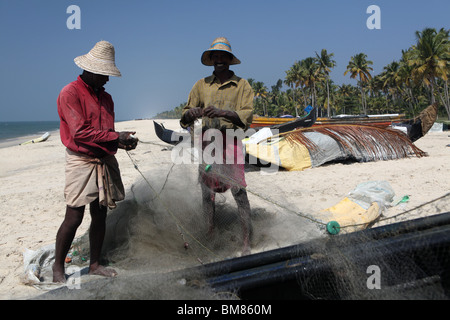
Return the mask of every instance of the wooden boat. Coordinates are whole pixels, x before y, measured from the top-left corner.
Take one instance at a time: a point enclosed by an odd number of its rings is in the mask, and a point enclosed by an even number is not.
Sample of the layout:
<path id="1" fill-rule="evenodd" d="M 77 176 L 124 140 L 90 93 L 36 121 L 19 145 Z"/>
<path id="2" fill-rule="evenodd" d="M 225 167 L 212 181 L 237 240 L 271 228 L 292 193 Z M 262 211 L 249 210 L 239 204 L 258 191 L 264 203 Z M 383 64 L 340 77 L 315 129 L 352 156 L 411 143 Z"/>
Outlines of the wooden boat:
<path id="1" fill-rule="evenodd" d="M 278 130 L 278 133 L 282 133 L 294 130 L 300 128 L 305 128 L 313 126 L 316 122 L 317 116 L 316 108 L 313 108 L 307 115 L 303 117 L 295 118 L 293 120 L 289 121 L 283 122 L 269 126 L 272 130 Z M 260 126 L 260 127 L 253 125 L 253 121 L 250 127 L 257 130 L 268 126 Z"/>
<path id="2" fill-rule="evenodd" d="M 50 133 L 49 132 L 45 132 L 41 137 L 34 139 L 29 140 L 20 144 L 21 145 L 31 144 L 45 141 L 50 137 Z"/>
<path id="3" fill-rule="evenodd" d="M 416 117 L 411 119 L 403 120 L 404 114 L 396 115 L 366 116 L 365 117 L 355 116 L 338 117 L 330 119 L 320 118 L 316 118 L 315 108 L 307 116 L 300 118 L 264 118 L 267 120 L 262 120 L 263 117 L 255 117 L 251 127 L 257 130 L 267 127 L 278 130 L 278 133 L 283 133 L 295 130 L 295 129 L 340 124 L 346 124 L 351 125 L 360 124 L 382 128 L 386 128 L 391 127 L 403 131 L 410 139 L 413 142 L 424 136 L 429 130 L 437 119 L 437 104 L 432 104 L 425 109 Z M 170 144 L 175 145 L 182 141 L 190 135 L 188 131 L 177 132 L 166 128 L 161 124 L 154 121 L 155 131 L 160 140 Z M 269 119 L 277 119 L 269 126 Z"/>
<path id="4" fill-rule="evenodd" d="M 299 171 L 309 168 L 314 168 L 333 161 L 356 161 L 363 162 L 406 158 L 412 156 L 422 157 L 428 155 L 412 143 L 425 135 L 433 125 L 437 117 L 437 105 L 433 104 L 426 108 L 416 117 L 412 119 L 393 124 L 388 128 L 371 125 L 362 125 L 357 123 L 349 124 L 333 124 L 313 126 L 309 128 L 299 128 L 295 130 L 273 136 L 267 135 L 259 139 L 253 139 L 259 132 L 251 137 L 245 145 L 249 164 L 267 164 L 284 168 L 289 171 Z"/>
<path id="5" fill-rule="evenodd" d="M 392 123 L 391 127 L 398 130 L 402 130 L 410 139 L 413 142 L 424 136 L 431 128 L 437 119 L 438 106 L 436 103 L 429 106 L 422 111 L 417 117 L 399 122 Z"/>
<path id="6" fill-rule="evenodd" d="M 275 125 L 282 124 L 293 121 L 297 118 L 293 117 L 267 117 L 256 115 L 253 117 L 253 121 L 250 126 L 251 128 L 255 128 L 271 126 Z"/>
<path id="7" fill-rule="evenodd" d="M 330 119 L 324 118 L 318 118 L 313 126 L 324 126 L 336 124 L 356 124 L 367 125 L 382 128 L 391 128 L 403 131 L 410 139 L 413 142 L 424 136 L 432 127 L 437 118 L 437 113 L 438 105 L 435 103 L 426 108 L 416 117 L 409 119 L 405 119 L 405 115 L 403 114 L 378 115 L 362 117 L 356 116 L 348 116 L 334 117 Z"/>
<path id="8" fill-rule="evenodd" d="M 386 115 L 345 115 L 337 116 L 329 118 L 319 117 L 314 121 L 314 126 L 334 124 L 364 124 L 381 127 L 387 127 L 394 123 L 399 122 L 405 120 L 405 114 L 388 114 Z M 256 116 L 251 126 L 253 128 L 257 128 L 261 127 L 278 125 L 283 124 L 294 121 L 296 118 L 263 117 L 259 116 Z"/>
<path id="9" fill-rule="evenodd" d="M 317 126 L 329 125 L 336 124 L 358 124 L 374 126 L 384 128 L 390 127 L 393 123 L 397 123 L 402 121 L 406 119 L 404 114 L 387 114 L 385 115 L 368 115 L 364 116 L 360 115 L 356 116 L 349 115 L 345 115 L 337 116 L 329 118 L 318 118 L 315 124 Z"/>
<path id="10" fill-rule="evenodd" d="M 294 130 L 300 128 L 305 128 L 313 126 L 316 120 L 316 113 L 314 108 L 313 110 L 305 116 L 301 118 L 296 118 L 293 120 L 288 122 L 276 124 L 269 127 L 275 132 L 282 133 Z M 158 123 L 154 121 L 155 132 L 160 139 L 165 142 L 170 144 L 175 145 L 182 141 L 190 135 L 187 130 L 180 132 L 175 131 L 165 128 L 162 123 Z M 256 130 L 266 127 L 264 126 L 260 127 L 250 127 Z"/>
<path id="11" fill-rule="evenodd" d="M 187 139 L 190 137 L 190 133 L 186 130 L 186 131 L 179 132 L 175 131 L 165 128 L 163 124 L 162 123 L 158 123 L 155 121 L 153 121 L 156 134 L 160 140 L 167 143 L 172 145 L 176 145 L 181 142 L 184 140 L 182 139 Z"/>
<path id="12" fill-rule="evenodd" d="M 272 167 L 281 167 L 288 171 L 300 171 L 310 168 L 318 167 L 327 163 L 338 161 L 366 162 L 407 158 L 412 156 L 423 157 L 426 153 L 416 147 L 404 133 L 397 130 L 386 128 L 380 128 L 375 126 L 347 124 L 332 125 L 298 129 L 261 140 L 257 142 L 251 141 L 245 145 L 250 164 L 268 164 Z"/>

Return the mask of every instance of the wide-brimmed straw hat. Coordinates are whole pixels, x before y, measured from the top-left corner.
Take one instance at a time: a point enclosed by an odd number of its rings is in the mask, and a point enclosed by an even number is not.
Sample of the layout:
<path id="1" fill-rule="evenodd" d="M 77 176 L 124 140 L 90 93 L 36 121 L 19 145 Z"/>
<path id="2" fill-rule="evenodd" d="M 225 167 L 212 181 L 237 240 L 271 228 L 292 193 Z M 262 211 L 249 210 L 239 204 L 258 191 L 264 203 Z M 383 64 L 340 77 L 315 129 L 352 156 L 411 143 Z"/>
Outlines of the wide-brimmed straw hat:
<path id="1" fill-rule="evenodd" d="M 94 47 L 85 55 L 79 56 L 74 59 L 75 64 L 82 69 L 93 73 L 108 76 L 116 76 L 120 78 L 121 74 L 115 63 L 115 51 L 114 46 L 110 43 L 106 41 L 101 41 L 96 43 Z"/>
<path id="2" fill-rule="evenodd" d="M 206 65 L 207 66 L 213 66 L 214 64 L 210 57 L 210 52 L 213 51 L 223 51 L 227 52 L 231 54 L 233 58 L 230 64 L 231 65 L 240 64 L 241 62 L 232 52 L 231 46 L 227 38 L 223 37 L 217 37 L 212 43 L 210 47 L 210 48 L 203 52 L 201 59 L 202 64 Z"/>

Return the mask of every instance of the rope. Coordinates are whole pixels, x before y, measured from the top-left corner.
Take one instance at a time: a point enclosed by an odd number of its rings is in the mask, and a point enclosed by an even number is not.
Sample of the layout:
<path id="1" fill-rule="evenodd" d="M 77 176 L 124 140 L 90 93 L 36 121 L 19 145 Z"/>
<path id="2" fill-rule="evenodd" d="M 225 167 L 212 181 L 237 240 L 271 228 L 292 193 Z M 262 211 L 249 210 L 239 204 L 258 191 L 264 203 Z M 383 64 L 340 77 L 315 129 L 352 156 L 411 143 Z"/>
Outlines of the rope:
<path id="1" fill-rule="evenodd" d="M 405 214 L 412 212 L 421 208 L 425 206 L 450 196 L 450 192 L 439 197 L 429 201 L 421 204 L 415 207 L 390 217 L 387 217 L 379 219 L 378 222 L 383 222 L 389 220 L 394 219 Z M 341 229 L 350 227 L 354 227 L 367 225 L 367 223 L 360 223 L 362 224 L 349 225 L 340 227 Z"/>
<path id="2" fill-rule="evenodd" d="M 246 190 L 250 193 L 259 198 L 278 207 L 283 209 L 298 216 L 306 219 L 312 222 L 322 226 L 327 226 L 327 223 L 314 218 L 302 213 L 296 211 L 281 204 L 252 190 L 247 187 Z M 394 219 L 405 214 L 409 213 L 422 207 L 442 199 L 448 196 L 450 196 L 450 192 L 442 196 L 424 203 L 406 211 L 402 212 L 390 217 L 386 217 L 378 220 L 378 222 L 383 222 L 389 220 Z M 166 179 L 159 193 L 156 193 L 154 189 L 149 182 L 142 173 L 128 151 L 126 151 L 129 157 L 135 168 L 140 174 L 146 182 L 155 193 L 158 198 L 160 194 L 164 188 L 167 182 L 169 176 L 176 163 L 173 163 L 166 177 Z M 217 256 L 217 255 L 205 246 L 196 238 L 189 233 L 179 222 L 176 218 L 174 214 L 169 210 L 165 204 L 161 201 L 164 205 L 169 213 L 175 221 L 177 227 L 184 231 L 191 237 L 202 247 L 207 250 L 211 253 Z M 368 223 L 361 223 L 357 224 L 342 226 L 339 227 L 342 229 L 352 227 L 364 226 Z M 226 182 L 234 182 L 227 176 L 223 175 L 219 173 L 214 173 Z M 151 144 L 159 146 L 167 147 L 168 146 L 151 142 L 146 142 L 139 140 L 139 142 L 146 144 Z M 180 233 L 184 240 L 184 236 L 180 230 Z M 194 158 L 196 156 L 193 154 Z"/>
<path id="3" fill-rule="evenodd" d="M 143 141 L 139 139 L 139 143 L 148 144 L 150 144 L 163 147 L 166 148 L 169 146 L 167 145 L 165 145 L 149 141 Z"/>
<path id="4" fill-rule="evenodd" d="M 156 191 L 140 170 L 138 166 L 127 150 L 126 152 L 132 163 L 134 167 L 139 173 L 147 184 L 149 186 L 159 199 L 162 204 L 173 219 L 177 227 L 184 242 L 184 247 L 187 249 L 189 245 L 184 237 L 183 231 L 188 235 L 199 245 L 210 253 L 217 257 L 217 255 L 212 251 L 204 245 L 186 229 L 181 224 L 173 213 L 161 199 L 160 197 L 160 193 L 157 193 Z M 164 184 L 166 183 L 170 172 L 175 164 L 172 164 L 172 166 L 167 176 L 166 175 L 166 180 Z M 199 260 L 202 264 L 202 262 L 197 256 L 197 260 Z"/>

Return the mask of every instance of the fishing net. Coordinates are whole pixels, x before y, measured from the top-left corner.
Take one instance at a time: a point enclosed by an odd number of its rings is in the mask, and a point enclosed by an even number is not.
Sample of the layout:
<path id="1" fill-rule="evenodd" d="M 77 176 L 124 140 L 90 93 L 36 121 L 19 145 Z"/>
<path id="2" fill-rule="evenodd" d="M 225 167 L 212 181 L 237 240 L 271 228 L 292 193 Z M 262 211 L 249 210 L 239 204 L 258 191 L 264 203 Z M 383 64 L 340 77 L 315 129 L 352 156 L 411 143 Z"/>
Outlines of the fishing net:
<path id="1" fill-rule="evenodd" d="M 328 224 L 337 216 L 331 210 L 320 213 L 298 201 L 304 190 L 286 194 L 277 189 L 277 183 L 282 183 L 284 171 L 277 172 L 277 179 L 267 167 L 245 165 L 252 224 L 251 255 L 242 256 L 243 230 L 236 202 L 230 191 L 216 194 L 215 230 L 213 235 L 208 234 L 208 220 L 203 213 L 201 183 L 199 179 L 199 163 L 173 163 L 173 148 L 155 142 L 149 143 L 141 142 L 139 148 L 147 150 L 138 157 L 132 150 L 126 154 L 141 176 L 128 190 L 126 199 L 110 212 L 107 221 L 107 232 L 102 253 L 104 262 L 119 271 L 119 276 L 111 279 L 90 278 L 81 271 L 81 290 L 60 289 L 52 291 L 41 298 L 110 299 L 249 299 L 257 298 L 290 299 L 448 299 L 450 259 L 450 219 L 448 213 L 450 198 L 447 194 L 421 206 L 404 210 L 393 216 L 382 216 L 385 207 L 403 203 L 392 194 L 388 200 L 379 201 L 380 192 L 374 194 L 377 203 L 376 228 L 370 228 L 374 222 L 356 221 L 334 225 Z M 75 240 L 72 250 L 72 263 L 86 269 L 89 252 L 88 235 Z M 348 197 L 366 212 L 356 188 Z M 436 213 L 431 218 L 416 219 L 425 212 Z"/>

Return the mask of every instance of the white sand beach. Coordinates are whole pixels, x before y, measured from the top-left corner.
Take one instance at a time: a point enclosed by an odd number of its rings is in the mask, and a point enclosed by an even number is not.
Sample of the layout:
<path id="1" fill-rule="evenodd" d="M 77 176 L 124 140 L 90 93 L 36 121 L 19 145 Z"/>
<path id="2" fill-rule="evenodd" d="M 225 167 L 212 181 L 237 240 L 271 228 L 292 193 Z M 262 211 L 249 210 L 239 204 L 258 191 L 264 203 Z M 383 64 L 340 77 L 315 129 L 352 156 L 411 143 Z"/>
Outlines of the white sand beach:
<path id="1" fill-rule="evenodd" d="M 409 195 L 409 201 L 400 206 L 390 207 L 384 213 L 381 220 L 375 226 L 424 216 L 433 215 L 450 211 L 450 196 L 446 196 L 450 190 L 450 146 L 450 131 L 430 132 L 414 144 L 427 153 L 429 157 L 360 163 L 343 164 L 339 163 L 294 172 L 280 171 L 274 174 L 266 175 L 257 170 L 249 170 L 246 174 L 250 203 L 252 208 L 269 208 L 271 204 L 267 203 L 263 198 L 269 198 L 296 210 L 307 212 L 320 211 L 336 204 L 341 200 L 360 183 L 371 181 L 388 181 L 397 196 Z M 25 249 L 36 250 L 55 241 L 56 234 L 65 214 L 65 205 L 63 192 L 64 184 L 65 147 L 61 143 L 58 132 L 53 132 L 48 140 L 37 144 L 0 146 L 0 244 L 0 299 L 27 299 L 42 294 L 42 290 L 22 284 L 20 278 L 23 273 L 23 254 Z M 159 140 L 155 133 L 152 120 L 136 120 L 116 123 L 116 131 L 137 131 L 136 136 L 141 140 L 152 144 L 139 144 L 136 150 L 130 153 L 138 164 L 141 171 L 157 170 L 171 163 L 170 151 L 164 150 L 165 143 Z M 124 185 L 126 190 L 142 178 L 125 151 L 119 150 L 117 154 Z M 276 244 L 271 242 L 276 237 L 260 236 L 255 250 L 283 245 L 282 241 Z M 86 212 L 84 220 L 77 233 L 77 237 L 85 234 L 89 227 L 90 217 Z M 178 120 L 156 120 L 170 129 L 179 129 Z M 391 219 L 384 219 L 417 207 L 421 208 Z M 272 231 L 282 233 L 284 231 L 274 227 Z"/>

